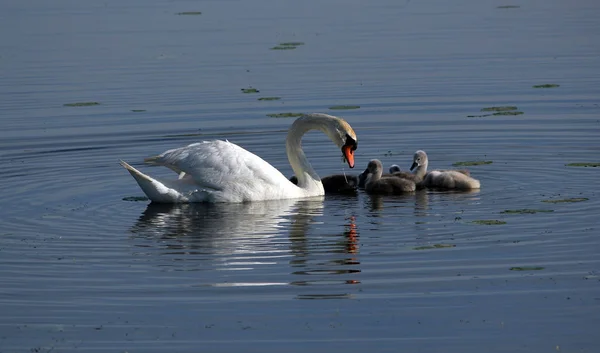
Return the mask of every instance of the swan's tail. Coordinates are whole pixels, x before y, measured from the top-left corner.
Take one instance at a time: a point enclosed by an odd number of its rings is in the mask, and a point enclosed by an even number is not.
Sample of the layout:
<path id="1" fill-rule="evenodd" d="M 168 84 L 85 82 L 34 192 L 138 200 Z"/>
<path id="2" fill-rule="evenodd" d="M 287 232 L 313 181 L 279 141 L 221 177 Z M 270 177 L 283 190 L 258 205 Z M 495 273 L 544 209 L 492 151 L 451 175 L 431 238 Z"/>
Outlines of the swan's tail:
<path id="1" fill-rule="evenodd" d="M 461 173 L 457 173 L 454 177 L 455 188 L 458 189 L 463 190 L 480 189 L 480 181 L 471 177 Z"/>
<path id="2" fill-rule="evenodd" d="M 175 190 L 166 186 L 161 182 L 141 172 L 124 161 L 120 160 L 120 164 L 126 169 L 127 169 L 136 181 L 142 190 L 151 201 L 158 202 L 164 202 L 169 203 L 186 201 L 182 194 Z"/>

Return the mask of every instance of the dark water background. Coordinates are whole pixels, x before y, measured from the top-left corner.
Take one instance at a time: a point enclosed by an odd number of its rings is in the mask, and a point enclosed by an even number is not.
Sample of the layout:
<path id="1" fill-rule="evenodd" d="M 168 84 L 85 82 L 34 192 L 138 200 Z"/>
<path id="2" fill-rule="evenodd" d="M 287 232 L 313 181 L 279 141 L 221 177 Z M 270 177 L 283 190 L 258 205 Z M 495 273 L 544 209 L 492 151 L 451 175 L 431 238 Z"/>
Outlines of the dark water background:
<path id="1" fill-rule="evenodd" d="M 26 1 L 7 0 L 0 6 L 0 352 L 338 352 L 596 352 L 600 346 L 599 168 L 567 167 L 572 162 L 600 162 L 600 4 L 596 1 L 355 1 Z M 410 197 L 327 197 L 322 201 L 285 201 L 237 205 L 158 206 L 122 199 L 144 195 L 117 160 L 124 159 L 155 176 L 171 173 L 142 165 L 142 158 L 203 139 L 226 138 L 263 157 L 287 175 L 291 175 L 284 148 L 285 132 L 292 120 L 266 117 L 266 113 L 327 112 L 344 117 L 358 134 L 357 165 L 361 170 L 372 157 L 408 168 L 414 150 L 427 150 L 433 168 L 447 168 L 457 161 L 487 160 L 494 163 L 469 168 L 483 188 L 473 193 L 422 192 Z M 303 141 L 308 157 L 321 175 L 359 172 L 342 168 L 338 150 L 320 133 L 310 133 Z M 471 118 L 487 106 L 516 106 L 524 115 Z M 293 50 L 269 50 L 280 42 L 305 42 Z M 515 209 L 553 210 L 531 214 L 502 214 Z M 358 110 L 332 111 L 330 105 L 360 105 Z M 94 107 L 64 107 L 74 102 L 100 102 Z M 477 225 L 474 220 L 500 220 L 507 224 Z M 544 203 L 567 198 L 586 198 L 583 202 Z M 558 88 L 534 89 L 537 84 L 560 84 Z M 241 88 L 259 88 L 258 94 L 242 94 Z M 201 15 L 176 15 L 183 11 L 202 11 Z M 535 267 L 539 270 L 515 271 L 511 267 Z M 277 101 L 257 101 L 268 96 L 282 97 Z M 439 243 L 449 247 L 422 249 Z"/>

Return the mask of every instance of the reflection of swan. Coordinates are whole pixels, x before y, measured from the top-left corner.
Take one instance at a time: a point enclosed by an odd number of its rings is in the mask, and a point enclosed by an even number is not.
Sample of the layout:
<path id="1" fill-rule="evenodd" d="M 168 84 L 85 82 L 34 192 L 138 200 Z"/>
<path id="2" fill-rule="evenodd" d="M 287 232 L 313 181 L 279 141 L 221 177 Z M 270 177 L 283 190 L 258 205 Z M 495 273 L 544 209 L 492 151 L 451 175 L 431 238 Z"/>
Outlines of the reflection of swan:
<path id="1" fill-rule="evenodd" d="M 265 248 L 268 244 L 256 241 L 257 238 L 269 238 L 285 233 L 287 228 L 300 216 L 307 216 L 301 219 L 308 224 L 312 218 L 322 212 L 323 204 L 323 197 L 310 198 L 312 199 L 294 200 L 276 200 L 247 203 L 217 204 L 188 204 L 170 205 L 150 203 L 131 230 L 135 237 L 161 240 L 160 244 L 170 249 L 174 247 L 207 251 L 211 253 L 229 254 L 246 253 Z"/>
<path id="2" fill-rule="evenodd" d="M 462 190 L 479 189 L 480 187 L 480 182 L 478 180 L 466 175 L 459 171 L 453 170 L 438 170 L 427 172 L 428 162 L 427 154 L 424 151 L 420 150 L 414 153 L 413 163 L 410 169 L 413 170 L 416 166 L 415 174 L 421 178 L 423 178 L 422 185 L 429 188 L 450 189 Z"/>
<path id="3" fill-rule="evenodd" d="M 368 173 L 366 178 L 365 189 L 369 194 L 384 194 L 391 195 L 408 193 L 416 191 L 416 186 L 413 181 L 399 177 L 393 176 L 382 178 L 382 173 L 383 169 L 382 164 L 379 160 L 374 159 L 369 162 L 367 169 Z"/>
<path id="4" fill-rule="evenodd" d="M 324 190 L 320 179 L 308 161 L 301 147 L 301 137 L 310 130 L 321 130 L 340 148 L 350 168 L 354 168 L 354 151 L 357 146 L 355 133 L 349 124 L 343 119 L 324 114 L 309 114 L 297 119 L 289 130 L 286 141 L 286 148 L 288 159 L 295 174 L 298 178 L 298 187 L 292 183 L 275 168 L 258 156 L 228 141 L 206 141 L 167 151 L 157 156 L 145 159 L 147 163 L 168 167 L 181 175 L 179 179 L 168 181 L 159 181 L 140 172 L 122 160 L 122 165 L 130 172 L 144 192 L 152 201 L 169 203 L 184 202 L 237 202 L 300 198 L 324 195 Z"/>

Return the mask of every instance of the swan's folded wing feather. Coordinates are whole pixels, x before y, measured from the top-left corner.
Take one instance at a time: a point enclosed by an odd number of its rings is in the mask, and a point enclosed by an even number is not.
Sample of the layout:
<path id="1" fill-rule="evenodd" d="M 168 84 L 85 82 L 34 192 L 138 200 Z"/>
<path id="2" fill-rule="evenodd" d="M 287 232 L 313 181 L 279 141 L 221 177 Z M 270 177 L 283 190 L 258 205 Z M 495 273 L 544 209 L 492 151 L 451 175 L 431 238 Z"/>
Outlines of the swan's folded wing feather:
<path id="1" fill-rule="evenodd" d="M 144 161 L 151 164 L 165 166 L 179 173 L 183 172 L 193 177 L 197 184 L 216 190 L 221 190 L 227 185 L 243 183 L 257 183 L 269 185 L 276 185 L 287 179 L 275 168 L 258 156 L 232 143 L 225 141 L 215 140 L 196 143 L 180 148 L 169 150 L 157 156 L 148 158 Z"/>

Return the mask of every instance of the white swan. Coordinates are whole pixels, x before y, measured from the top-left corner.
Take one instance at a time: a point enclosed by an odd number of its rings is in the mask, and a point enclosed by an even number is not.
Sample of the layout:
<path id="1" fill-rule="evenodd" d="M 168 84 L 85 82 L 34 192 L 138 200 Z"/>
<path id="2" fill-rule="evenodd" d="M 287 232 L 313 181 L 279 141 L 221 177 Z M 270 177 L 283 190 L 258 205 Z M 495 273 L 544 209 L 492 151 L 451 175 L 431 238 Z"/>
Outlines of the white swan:
<path id="1" fill-rule="evenodd" d="M 357 147 L 357 137 L 351 126 L 343 119 L 325 114 L 312 113 L 296 119 L 288 131 L 286 142 L 286 152 L 293 171 L 298 178 L 298 187 L 289 181 L 282 173 L 258 156 L 230 142 L 217 140 L 196 143 L 180 148 L 169 150 L 157 156 L 144 159 L 149 164 L 165 166 L 180 174 L 179 180 L 160 181 L 142 173 L 122 160 L 121 165 L 127 169 L 151 201 L 166 203 L 204 202 L 239 202 L 302 198 L 324 195 L 324 189 L 320 179 L 308 161 L 301 147 L 301 138 L 308 130 L 319 130 L 325 133 L 342 151 L 343 156 L 350 168 L 354 168 L 354 152 Z"/>
<path id="2" fill-rule="evenodd" d="M 436 170 L 427 172 L 428 162 L 427 154 L 424 151 L 420 150 L 415 152 L 413 159 L 413 163 L 410 169 L 411 171 L 416 168 L 414 173 L 417 177 L 422 179 L 421 185 L 425 187 L 443 189 L 454 189 L 463 190 L 480 189 L 480 181 L 465 174 L 465 171 L 451 170 Z"/>

